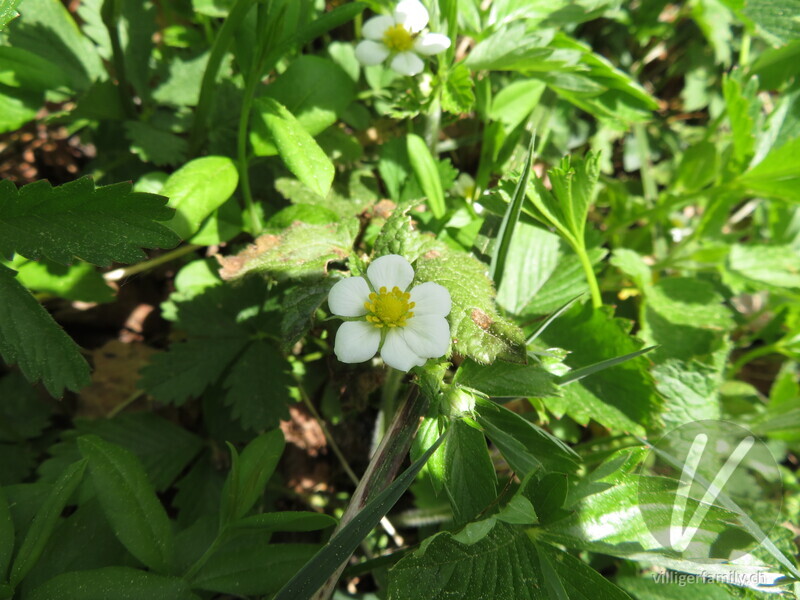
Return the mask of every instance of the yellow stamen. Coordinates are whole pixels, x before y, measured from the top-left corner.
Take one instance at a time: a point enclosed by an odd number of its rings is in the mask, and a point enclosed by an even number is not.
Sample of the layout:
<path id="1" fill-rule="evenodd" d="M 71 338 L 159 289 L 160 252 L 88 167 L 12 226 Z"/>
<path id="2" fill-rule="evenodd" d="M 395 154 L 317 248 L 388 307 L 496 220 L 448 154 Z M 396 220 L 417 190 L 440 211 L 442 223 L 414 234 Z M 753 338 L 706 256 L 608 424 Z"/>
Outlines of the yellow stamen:
<path id="1" fill-rule="evenodd" d="M 410 302 L 410 294 L 402 291 L 396 286 L 389 292 L 386 287 L 381 287 L 378 293 L 371 293 L 369 297 L 370 302 L 366 302 L 364 305 L 368 312 L 366 320 L 379 328 L 388 328 L 405 327 L 408 319 L 415 315 L 410 309 L 414 307 L 416 303 Z"/>
<path id="2" fill-rule="evenodd" d="M 383 35 L 382 41 L 392 52 L 404 52 L 412 49 L 414 45 L 414 40 L 411 33 L 402 25 L 398 24 L 386 29 Z"/>

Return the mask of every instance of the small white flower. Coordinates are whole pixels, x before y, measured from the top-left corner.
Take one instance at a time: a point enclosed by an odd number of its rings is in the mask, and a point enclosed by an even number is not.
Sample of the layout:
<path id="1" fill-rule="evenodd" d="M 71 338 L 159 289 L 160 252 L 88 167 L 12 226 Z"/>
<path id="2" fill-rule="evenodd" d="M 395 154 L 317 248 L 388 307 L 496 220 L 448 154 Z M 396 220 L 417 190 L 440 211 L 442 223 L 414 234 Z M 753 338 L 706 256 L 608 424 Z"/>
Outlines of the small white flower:
<path id="1" fill-rule="evenodd" d="M 423 366 L 428 358 L 436 358 L 445 355 L 450 345 L 450 329 L 446 317 L 451 309 L 451 299 L 447 288 L 432 282 L 426 282 L 409 289 L 414 277 L 414 270 L 406 259 L 398 255 L 386 255 L 373 261 L 367 269 L 367 278 L 351 277 L 337 282 L 330 291 L 328 301 L 331 312 L 337 316 L 360 319 L 346 321 L 340 327 L 335 337 L 334 352 L 339 360 L 346 363 L 357 363 L 369 360 L 379 351 L 385 363 L 391 367 L 406 372 L 415 366 Z"/>
<path id="2" fill-rule="evenodd" d="M 358 44 L 355 50 L 356 56 L 361 63 L 367 66 L 376 65 L 393 56 L 389 67 L 401 74 L 411 76 L 421 73 L 425 65 L 419 55 L 427 56 L 439 53 L 449 48 L 451 41 L 445 34 L 422 32 L 430 19 L 426 7 L 418 0 L 401 0 L 397 5 L 392 15 L 379 15 L 368 20 L 361 30 L 366 39 Z"/>

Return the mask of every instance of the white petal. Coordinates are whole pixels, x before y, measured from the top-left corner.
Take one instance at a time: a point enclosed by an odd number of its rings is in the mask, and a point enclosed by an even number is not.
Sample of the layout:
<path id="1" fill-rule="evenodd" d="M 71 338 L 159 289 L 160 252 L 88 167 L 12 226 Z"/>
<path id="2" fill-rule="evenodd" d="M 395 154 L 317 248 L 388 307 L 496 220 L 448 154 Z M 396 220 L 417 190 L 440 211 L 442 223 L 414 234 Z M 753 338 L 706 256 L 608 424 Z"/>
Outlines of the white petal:
<path id="1" fill-rule="evenodd" d="M 427 25 L 429 18 L 428 12 L 424 5 L 418 0 L 401 0 L 396 7 L 394 13 L 394 19 L 397 24 L 400 24 L 413 33 L 419 32 Z"/>
<path id="2" fill-rule="evenodd" d="M 395 286 L 404 291 L 412 282 L 414 275 L 413 269 L 408 261 L 403 257 L 399 255 L 387 255 L 376 259 L 369 266 L 367 270 L 367 276 L 376 292 L 382 287 L 386 287 L 389 292 Z"/>
<path id="3" fill-rule="evenodd" d="M 406 372 L 415 366 L 421 366 L 425 364 L 426 359 L 415 354 L 408 346 L 399 330 L 393 329 L 387 333 L 385 341 L 381 349 L 381 357 L 387 365 L 398 370 Z"/>
<path id="4" fill-rule="evenodd" d="M 426 282 L 422 284 L 414 287 L 410 292 L 410 301 L 416 304 L 412 310 L 415 316 L 419 316 L 432 315 L 444 317 L 450 313 L 451 307 L 451 297 L 448 290 L 445 287 L 433 282 Z"/>
<path id="5" fill-rule="evenodd" d="M 416 315 L 407 321 L 407 325 L 402 331 L 403 338 L 413 352 L 420 356 L 428 358 L 437 358 L 446 354 L 450 344 L 450 331 L 448 321 L 443 317 L 431 315 L 417 317 Z"/>
<path id="6" fill-rule="evenodd" d="M 424 65 L 423 61 L 418 56 L 412 52 L 403 52 L 396 55 L 392 60 L 390 65 L 393 70 L 403 75 L 412 76 L 422 72 Z"/>
<path id="7" fill-rule="evenodd" d="M 380 64 L 389 56 L 390 50 L 382 43 L 370 40 L 363 40 L 356 46 L 355 51 L 356 57 L 360 63 L 366 66 L 370 66 Z"/>
<path id="8" fill-rule="evenodd" d="M 339 360 L 346 363 L 357 363 L 369 360 L 377 353 L 380 342 L 380 330 L 365 321 L 353 321 L 342 323 L 337 332 L 335 340 L 334 352 Z"/>
<path id="9" fill-rule="evenodd" d="M 450 47 L 451 41 L 446 35 L 438 33 L 426 33 L 421 35 L 415 40 L 414 51 L 423 55 L 431 55 L 439 53 Z"/>
<path id="10" fill-rule="evenodd" d="M 361 277 L 351 277 L 339 281 L 332 287 L 329 293 L 328 300 L 329 307 L 332 313 L 339 316 L 350 317 L 356 317 L 365 315 L 368 312 L 364 305 L 369 299 L 370 291 L 365 279 Z"/>
<path id="11" fill-rule="evenodd" d="M 385 15 L 380 15 L 371 18 L 365 22 L 362 28 L 362 34 L 364 38 L 371 40 L 380 41 L 387 29 L 395 25 L 395 21 L 391 16 Z"/>

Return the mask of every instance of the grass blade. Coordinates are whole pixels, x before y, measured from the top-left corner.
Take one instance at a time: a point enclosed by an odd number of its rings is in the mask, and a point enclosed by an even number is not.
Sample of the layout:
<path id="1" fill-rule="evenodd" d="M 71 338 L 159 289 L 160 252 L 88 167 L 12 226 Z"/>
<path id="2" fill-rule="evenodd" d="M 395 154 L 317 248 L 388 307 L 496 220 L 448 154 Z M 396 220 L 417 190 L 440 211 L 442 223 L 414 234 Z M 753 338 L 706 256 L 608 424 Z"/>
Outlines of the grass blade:
<path id="1" fill-rule="evenodd" d="M 557 383 L 562 386 L 578 380 L 602 370 L 609 368 L 646 353 L 658 347 L 657 344 L 635 352 L 609 359 L 569 372 L 557 380 Z"/>

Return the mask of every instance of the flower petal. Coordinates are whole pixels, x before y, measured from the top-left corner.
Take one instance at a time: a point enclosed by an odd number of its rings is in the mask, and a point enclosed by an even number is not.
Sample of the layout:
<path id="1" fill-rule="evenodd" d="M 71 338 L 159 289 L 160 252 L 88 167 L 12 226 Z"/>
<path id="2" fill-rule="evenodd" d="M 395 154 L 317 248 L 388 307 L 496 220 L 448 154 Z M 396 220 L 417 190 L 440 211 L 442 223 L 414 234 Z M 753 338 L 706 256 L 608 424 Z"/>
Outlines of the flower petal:
<path id="1" fill-rule="evenodd" d="M 386 29 L 395 26 L 395 21 L 391 16 L 385 15 L 380 15 L 371 18 L 364 23 L 362 29 L 362 34 L 365 39 L 379 41 L 382 39 Z"/>
<path id="2" fill-rule="evenodd" d="M 425 364 L 426 359 L 417 355 L 411 350 L 398 329 L 392 329 L 387 334 L 383 345 L 381 349 L 381 357 L 387 365 L 398 370 L 406 372 L 415 366 L 421 366 Z"/>
<path id="3" fill-rule="evenodd" d="M 432 315 L 415 317 L 408 319 L 406 327 L 402 331 L 403 338 L 413 353 L 422 357 L 429 358 L 436 358 L 445 355 L 450 345 L 450 329 L 447 320 L 443 317 Z"/>
<path id="4" fill-rule="evenodd" d="M 351 321 L 342 323 L 336 334 L 334 351 L 339 361 L 347 363 L 357 363 L 367 361 L 377 353 L 380 342 L 380 330 L 365 321 Z"/>
<path id="5" fill-rule="evenodd" d="M 433 282 L 426 282 L 414 287 L 410 292 L 410 301 L 416 304 L 412 310 L 416 316 L 434 315 L 444 317 L 450 313 L 451 307 L 451 297 L 448 290 L 445 287 Z"/>
<path id="6" fill-rule="evenodd" d="M 414 51 L 423 55 L 431 55 L 439 53 L 450 47 L 451 41 L 446 35 L 438 33 L 426 33 L 420 35 L 416 40 L 414 46 Z"/>
<path id="7" fill-rule="evenodd" d="M 363 40 L 356 46 L 355 51 L 356 57 L 360 63 L 366 66 L 370 66 L 379 64 L 385 60 L 389 55 L 389 49 L 382 43 L 370 40 Z"/>
<path id="8" fill-rule="evenodd" d="M 376 259 L 370 264 L 367 270 L 367 276 L 376 292 L 383 286 L 390 291 L 396 286 L 401 290 L 405 290 L 412 282 L 414 275 L 414 271 L 409 262 L 404 257 L 394 254 L 392 255 L 386 255 Z"/>
<path id="9" fill-rule="evenodd" d="M 392 60 L 390 65 L 393 70 L 403 75 L 412 76 L 419 74 L 424 68 L 424 63 L 417 55 L 412 52 L 403 52 L 396 55 Z"/>
<path id="10" fill-rule="evenodd" d="M 369 299 L 370 290 L 365 279 L 361 277 L 350 277 L 339 281 L 332 287 L 329 293 L 328 300 L 329 307 L 332 313 L 339 316 L 350 317 L 356 317 L 365 315 L 368 312 L 364 305 Z"/>
<path id="11" fill-rule="evenodd" d="M 421 31 L 427 25 L 429 18 L 428 12 L 424 5 L 418 0 L 401 0 L 397 5 L 394 11 L 394 21 L 398 24 L 402 25 L 411 32 L 414 33 Z"/>

